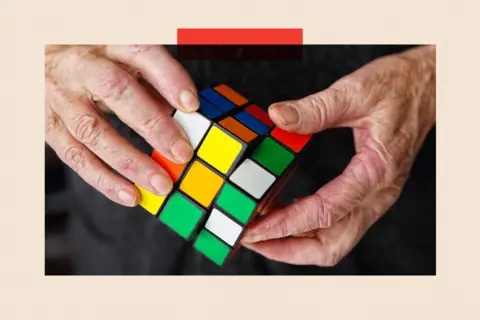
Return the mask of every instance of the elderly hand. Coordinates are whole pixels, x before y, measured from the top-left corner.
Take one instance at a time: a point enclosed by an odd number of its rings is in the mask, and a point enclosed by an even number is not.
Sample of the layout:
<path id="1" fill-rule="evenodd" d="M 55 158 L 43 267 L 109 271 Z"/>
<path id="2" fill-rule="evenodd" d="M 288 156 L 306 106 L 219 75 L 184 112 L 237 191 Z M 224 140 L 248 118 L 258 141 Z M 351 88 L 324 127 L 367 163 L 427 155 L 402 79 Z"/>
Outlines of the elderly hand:
<path id="1" fill-rule="evenodd" d="M 304 134 L 310 134 L 334 127 L 353 127 L 356 154 L 342 174 L 312 195 L 300 200 L 285 208 L 268 214 L 249 228 L 242 242 L 247 247 L 270 259 L 292 264 L 330 266 L 337 264 L 358 242 L 372 224 L 398 199 L 418 151 L 436 119 L 435 93 L 436 71 L 436 48 L 431 46 L 413 48 L 403 53 L 377 59 L 338 81 L 329 88 L 300 100 L 276 103 L 269 108 L 269 113 L 274 122 L 284 130 Z"/>
<path id="2" fill-rule="evenodd" d="M 133 129 L 152 146 L 172 161 L 179 163 L 187 163 L 194 154 L 185 132 L 170 116 L 173 107 L 186 112 L 196 111 L 199 106 L 198 96 L 193 83 L 184 69 L 168 52 L 164 47 L 153 45 L 124 45 L 90 46 L 81 46 L 46 46 L 45 59 L 45 71 L 46 141 L 63 161 L 80 175 L 84 180 L 113 201 L 126 206 L 134 206 L 138 203 L 140 195 L 133 182 L 158 195 L 165 195 L 172 189 L 172 182 L 167 172 L 152 159 L 132 146 L 113 129 L 100 110 L 102 106 L 111 110 L 127 125 Z M 140 84 L 140 74 L 149 86 Z M 119 173 L 114 173 L 111 168 Z"/>

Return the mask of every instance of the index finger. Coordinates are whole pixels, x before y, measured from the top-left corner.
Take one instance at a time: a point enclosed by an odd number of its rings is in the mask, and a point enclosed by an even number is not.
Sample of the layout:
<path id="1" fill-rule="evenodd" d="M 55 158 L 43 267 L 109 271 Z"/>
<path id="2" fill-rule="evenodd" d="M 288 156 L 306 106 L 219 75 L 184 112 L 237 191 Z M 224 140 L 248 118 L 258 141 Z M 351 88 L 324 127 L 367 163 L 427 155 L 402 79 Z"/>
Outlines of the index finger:
<path id="1" fill-rule="evenodd" d="M 89 93 L 97 97 L 111 109 L 123 122 L 134 130 L 147 141 L 150 145 L 172 161 L 178 163 L 187 163 L 193 155 L 193 151 L 186 134 L 177 122 L 168 114 L 168 107 L 152 97 L 130 74 L 111 61 L 100 57 L 90 57 L 77 67 L 80 82 Z"/>

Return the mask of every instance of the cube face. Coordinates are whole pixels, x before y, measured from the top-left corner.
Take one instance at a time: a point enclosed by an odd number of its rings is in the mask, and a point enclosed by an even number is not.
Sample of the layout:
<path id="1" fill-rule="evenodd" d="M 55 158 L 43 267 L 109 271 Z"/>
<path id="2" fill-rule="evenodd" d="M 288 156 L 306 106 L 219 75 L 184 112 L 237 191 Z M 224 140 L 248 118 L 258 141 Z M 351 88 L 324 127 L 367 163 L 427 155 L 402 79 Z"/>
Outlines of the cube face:
<path id="1" fill-rule="evenodd" d="M 159 216 L 159 220 L 161 221 L 185 239 L 190 239 L 201 221 L 205 213 L 200 207 L 196 205 L 190 200 L 179 192 L 175 192 L 169 199 L 164 208 Z"/>
<path id="2" fill-rule="evenodd" d="M 222 177 L 209 168 L 204 164 L 197 160 L 196 159 L 188 169 L 180 185 L 180 190 L 206 208 L 210 206 L 218 192 L 222 186 L 224 181 Z"/>
<path id="3" fill-rule="evenodd" d="M 248 226 L 258 215 L 275 209 L 278 204 L 284 185 L 289 182 L 291 175 L 295 168 L 295 159 L 309 141 L 311 137 L 292 134 L 275 127 L 267 112 L 227 85 L 223 84 L 200 91 L 200 107 L 197 113 L 186 113 L 175 111 L 173 116 L 186 133 L 194 149 L 194 158 L 188 164 L 175 164 L 154 149 L 151 157 L 166 170 L 174 182 L 173 192 L 165 197 L 158 197 L 137 186 L 142 194 L 141 206 L 184 239 L 193 241 L 193 246 L 203 255 L 217 265 L 221 266 L 228 262 L 240 248 L 240 241 Z"/>
<path id="4" fill-rule="evenodd" d="M 240 139 L 234 137 L 225 130 L 215 125 L 212 126 L 198 151 L 198 156 L 221 173 L 226 174 L 232 170 L 234 164 L 240 157 L 246 146 Z"/>

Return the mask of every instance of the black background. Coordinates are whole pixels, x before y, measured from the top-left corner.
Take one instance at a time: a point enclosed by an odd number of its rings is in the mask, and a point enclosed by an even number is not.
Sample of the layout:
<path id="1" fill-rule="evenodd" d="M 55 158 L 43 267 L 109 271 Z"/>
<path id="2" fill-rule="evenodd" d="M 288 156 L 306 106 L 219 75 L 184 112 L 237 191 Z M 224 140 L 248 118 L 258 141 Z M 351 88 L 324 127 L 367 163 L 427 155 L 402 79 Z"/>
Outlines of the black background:
<path id="1" fill-rule="evenodd" d="M 46 147 L 46 225 L 45 265 L 47 274 L 195 274 L 215 275 L 230 274 L 301 275 L 305 274 L 364 275 L 434 275 L 436 271 L 436 210 L 435 206 L 436 168 L 436 134 L 433 128 L 421 149 L 400 199 L 369 231 L 356 247 L 343 261 L 333 268 L 321 268 L 309 266 L 291 266 L 267 260 L 243 248 L 228 267 L 220 269 L 191 249 L 191 245 L 184 242 L 139 208 L 129 209 L 112 203 L 83 182 L 57 159 L 53 151 Z M 217 83 L 226 83 L 265 109 L 273 102 L 299 98 L 326 88 L 333 82 L 377 57 L 407 49 L 410 46 L 306 46 L 301 49 L 301 58 L 283 55 L 281 60 L 275 60 L 275 50 L 268 52 L 270 56 L 252 55 L 247 58 L 237 57 L 199 56 L 189 49 L 188 60 L 181 60 L 200 90 Z M 342 172 L 353 154 L 353 142 L 351 131 L 347 129 L 332 129 L 317 134 L 303 157 L 302 169 L 287 188 L 285 201 L 289 201 L 294 197 L 312 192 Z M 114 117 L 110 120 L 118 131 L 142 151 L 150 152 L 149 146 Z M 178 57 L 178 47 L 169 45 L 169 50 Z"/>

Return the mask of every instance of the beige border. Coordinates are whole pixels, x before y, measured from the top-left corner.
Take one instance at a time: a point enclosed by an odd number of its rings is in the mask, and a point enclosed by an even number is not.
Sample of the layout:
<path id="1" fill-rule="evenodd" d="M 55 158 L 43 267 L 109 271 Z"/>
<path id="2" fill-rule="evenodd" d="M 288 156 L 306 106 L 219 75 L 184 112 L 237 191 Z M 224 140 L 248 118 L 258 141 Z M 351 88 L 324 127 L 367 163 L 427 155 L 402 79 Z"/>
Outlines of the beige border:
<path id="1" fill-rule="evenodd" d="M 478 292 L 480 265 L 477 235 L 480 219 L 478 178 L 480 161 L 478 123 L 480 117 L 478 97 L 479 73 L 478 16 L 480 2 L 475 0 L 329 1 L 240 0 L 230 1 L 148 1 L 51 1 L 2 1 L 0 5 L 1 73 L 2 147 L 0 223 L 0 319 L 128 319 L 152 317 L 170 319 L 250 318 L 271 319 L 427 319 L 435 318 L 478 319 Z M 43 277 L 44 227 L 43 108 L 43 47 L 45 43 L 176 43 L 176 27 L 198 27 L 303 27 L 305 43 L 369 44 L 374 43 L 434 43 L 438 46 L 438 275 L 434 277 L 316 277 L 257 278 L 203 277 Z"/>

